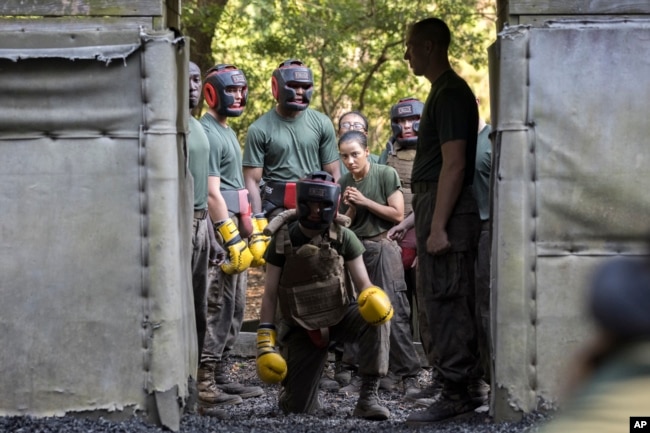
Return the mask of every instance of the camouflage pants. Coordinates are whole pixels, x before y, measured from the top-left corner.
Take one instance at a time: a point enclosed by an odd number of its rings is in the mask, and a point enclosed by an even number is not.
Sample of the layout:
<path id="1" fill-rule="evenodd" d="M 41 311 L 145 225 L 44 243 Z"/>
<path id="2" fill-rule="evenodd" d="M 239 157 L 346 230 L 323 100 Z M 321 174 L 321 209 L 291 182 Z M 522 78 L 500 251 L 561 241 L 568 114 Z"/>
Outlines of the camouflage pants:
<path id="1" fill-rule="evenodd" d="M 287 376 L 282 383 L 282 388 L 279 395 L 279 407 L 286 413 L 311 413 L 319 407 L 318 399 L 319 383 L 328 355 L 328 347 L 319 348 L 313 344 L 306 330 L 296 326 L 289 326 L 284 321 L 278 331 L 278 340 L 283 356 L 287 362 L 288 370 Z M 370 326 L 361 316 L 356 302 L 351 302 L 343 318 L 335 325 L 329 328 L 330 336 L 330 343 L 358 341 L 359 349 L 358 358 L 360 375 L 379 376 L 384 376 L 388 370 L 390 338 L 390 325 Z"/>
<path id="2" fill-rule="evenodd" d="M 223 272 L 219 266 L 210 265 L 208 269 L 207 321 L 207 327 L 201 363 L 210 362 L 216 362 L 228 356 L 229 352 L 233 348 L 241 330 L 244 318 L 246 303 L 246 294 L 248 279 L 248 271 L 230 275 Z M 238 222 L 236 218 L 231 216 L 234 222 Z"/>
<path id="3" fill-rule="evenodd" d="M 489 221 L 484 221 L 481 226 L 476 267 L 476 317 L 480 319 L 477 321 L 478 329 L 478 340 L 482 367 L 485 373 L 485 378 L 489 383 L 492 368 L 491 353 L 490 299 L 491 295 L 490 286 L 490 256 L 491 258 L 490 244 Z"/>
<path id="4" fill-rule="evenodd" d="M 414 346 L 410 324 L 410 308 L 406 292 L 406 284 L 400 250 L 397 242 L 387 239 L 382 239 L 378 241 L 363 240 L 363 244 L 366 250 L 362 256 L 371 282 L 385 291 L 389 297 L 394 309 L 394 315 L 390 322 L 391 331 L 390 336 L 389 370 L 398 377 L 407 376 L 416 376 L 420 369 L 419 358 Z"/>
<path id="5" fill-rule="evenodd" d="M 436 200 L 436 188 L 430 188 L 428 192 L 415 194 L 414 203 L 418 258 L 418 284 L 424 297 L 426 312 L 437 358 L 436 368 L 445 381 L 455 383 L 464 383 L 480 378 L 483 374 L 479 359 L 475 294 L 475 274 L 474 269 L 477 251 L 480 223 L 477 206 L 471 188 L 466 187 L 462 191 L 446 227 L 447 234 L 452 246 L 450 251 L 441 255 L 432 255 L 427 253 L 426 246 Z"/>
<path id="6" fill-rule="evenodd" d="M 434 341 L 429 328 L 426 304 L 423 290 L 421 285 L 417 284 L 417 282 L 419 271 L 419 265 L 414 269 L 410 269 L 407 271 L 407 278 L 411 278 L 411 283 L 415 288 L 415 293 L 412 299 L 415 301 L 417 316 L 415 319 L 417 321 L 419 329 L 419 338 L 428 363 L 431 366 L 435 365 L 437 358 Z"/>
<path id="7" fill-rule="evenodd" d="M 191 263 L 194 304 L 197 335 L 198 339 L 197 343 L 199 360 L 202 352 L 206 332 L 207 296 L 208 279 L 207 276 L 209 251 L 208 218 L 200 219 L 194 218 L 193 223 L 192 241 L 193 245 Z"/>

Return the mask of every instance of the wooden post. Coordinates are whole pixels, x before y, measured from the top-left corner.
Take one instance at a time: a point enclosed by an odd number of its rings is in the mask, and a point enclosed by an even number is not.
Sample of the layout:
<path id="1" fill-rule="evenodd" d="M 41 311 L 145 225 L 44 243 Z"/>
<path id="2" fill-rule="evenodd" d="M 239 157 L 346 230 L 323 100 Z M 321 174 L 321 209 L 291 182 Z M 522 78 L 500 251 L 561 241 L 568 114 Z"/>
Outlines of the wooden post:
<path id="1" fill-rule="evenodd" d="M 0 3 L 0 16 L 4 17 L 0 22 L 5 29 L 4 24 L 13 26 L 20 25 L 27 27 L 37 26 L 42 30 L 44 26 L 53 31 L 53 25 L 66 30 L 76 30 L 80 28 L 87 28 L 91 24 L 96 26 L 100 29 L 109 28 L 115 29 L 142 26 L 147 29 L 156 30 L 162 30 L 171 27 L 180 28 L 180 22 L 181 0 L 73 0 L 65 1 L 61 0 L 30 2 L 22 0 L 6 0 Z M 26 17 L 19 20 L 11 19 L 11 17 Z M 39 17 L 34 20 L 30 17 Z"/>

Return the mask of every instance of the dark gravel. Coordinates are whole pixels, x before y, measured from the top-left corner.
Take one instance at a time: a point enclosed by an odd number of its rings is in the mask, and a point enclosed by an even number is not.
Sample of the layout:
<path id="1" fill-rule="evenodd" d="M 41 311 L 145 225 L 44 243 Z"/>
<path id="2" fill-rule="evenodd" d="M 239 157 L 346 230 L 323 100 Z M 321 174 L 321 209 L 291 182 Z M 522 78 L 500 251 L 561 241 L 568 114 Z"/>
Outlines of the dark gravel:
<path id="1" fill-rule="evenodd" d="M 254 359 L 236 358 L 233 363 L 231 371 L 235 379 L 243 383 L 262 386 L 266 392 L 264 396 L 245 400 L 242 404 L 226 407 L 230 417 L 226 420 L 190 415 L 183 416 L 180 429 L 182 433 L 198 432 L 261 433 L 286 432 L 297 433 L 328 432 L 360 432 L 364 433 L 395 432 L 490 432 L 499 433 L 536 432 L 551 417 L 544 413 L 535 413 L 525 416 L 522 421 L 515 423 L 495 423 L 487 413 L 475 413 L 461 419 L 442 422 L 419 429 L 407 426 L 404 421 L 410 412 L 419 409 L 411 403 L 402 401 L 401 393 L 380 391 L 380 399 L 391 410 L 391 419 L 379 423 L 351 417 L 358 395 L 345 396 L 335 392 L 321 392 L 324 408 L 314 415 L 283 415 L 277 408 L 277 386 L 263 385 L 256 376 Z M 28 433 L 107 432 L 118 433 L 145 432 L 158 433 L 166 430 L 135 418 L 122 422 L 110 421 L 105 419 L 93 420 L 65 416 L 57 418 L 0 417 L 0 432 Z M 420 377 L 421 384 L 426 385 L 431 375 L 425 370 Z"/>

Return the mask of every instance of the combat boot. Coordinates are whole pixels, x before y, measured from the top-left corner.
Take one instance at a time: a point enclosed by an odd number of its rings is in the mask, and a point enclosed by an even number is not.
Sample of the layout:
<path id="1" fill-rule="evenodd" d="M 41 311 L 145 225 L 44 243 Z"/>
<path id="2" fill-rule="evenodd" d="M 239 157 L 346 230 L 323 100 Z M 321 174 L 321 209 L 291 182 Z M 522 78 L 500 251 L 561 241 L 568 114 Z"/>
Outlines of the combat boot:
<path id="1" fill-rule="evenodd" d="M 398 389 L 401 381 L 401 378 L 395 375 L 389 371 L 386 376 L 380 378 L 379 385 L 379 389 L 391 392 Z"/>
<path id="2" fill-rule="evenodd" d="M 258 386 L 247 386 L 231 380 L 226 367 L 228 362 L 221 360 L 214 365 L 214 381 L 217 387 L 222 391 L 228 394 L 239 396 L 241 399 L 261 396 L 265 393 L 262 388 Z"/>
<path id="3" fill-rule="evenodd" d="M 419 392 L 411 393 L 405 393 L 404 399 L 408 401 L 414 402 L 416 406 L 425 407 L 429 406 L 439 399 L 443 388 L 441 381 L 438 379 L 434 378 L 429 386 L 421 389 Z"/>
<path id="4" fill-rule="evenodd" d="M 406 420 L 406 424 L 410 426 L 419 426 L 433 423 L 448 419 L 460 417 L 473 413 L 476 408 L 480 406 L 480 403 L 475 402 L 468 392 L 467 384 L 449 383 L 445 383 L 442 390 L 440 397 L 429 406 L 424 411 L 414 412 L 409 415 Z"/>
<path id="5" fill-rule="evenodd" d="M 405 376 L 402 380 L 404 392 L 405 399 L 412 398 L 412 396 L 419 394 L 421 391 L 418 381 L 418 378 L 415 376 Z"/>
<path id="6" fill-rule="evenodd" d="M 349 369 L 344 365 L 342 360 L 336 358 L 335 362 L 334 375 L 334 379 L 341 387 L 349 385 L 351 381 L 352 377 L 352 370 Z"/>
<path id="7" fill-rule="evenodd" d="M 362 375 L 361 382 L 360 395 L 353 413 L 353 416 L 370 420 L 381 421 L 389 419 L 390 414 L 389 410 L 385 407 L 379 404 L 378 390 L 379 386 L 379 378 L 375 376 Z"/>
<path id="8" fill-rule="evenodd" d="M 337 391 L 339 388 L 339 383 L 335 380 L 331 379 L 327 374 L 326 370 L 324 369 L 321 375 L 321 379 L 319 381 L 319 388 L 323 390 L 330 391 Z"/>
<path id="9" fill-rule="evenodd" d="M 488 403 L 490 390 L 490 386 L 482 379 L 478 379 L 471 382 L 468 386 L 468 390 L 469 394 L 474 402 L 483 405 Z"/>
<path id="10" fill-rule="evenodd" d="M 350 383 L 346 386 L 339 388 L 338 393 L 341 394 L 350 395 L 359 393 L 361 386 L 361 382 L 362 382 L 361 378 L 357 375 L 353 375 L 351 378 Z"/>
<path id="11" fill-rule="evenodd" d="M 199 366 L 197 377 L 197 383 L 199 413 L 204 412 L 208 409 L 218 406 L 227 405 L 238 404 L 242 402 L 242 398 L 237 395 L 231 395 L 220 391 L 214 382 L 213 365 L 206 363 Z"/>

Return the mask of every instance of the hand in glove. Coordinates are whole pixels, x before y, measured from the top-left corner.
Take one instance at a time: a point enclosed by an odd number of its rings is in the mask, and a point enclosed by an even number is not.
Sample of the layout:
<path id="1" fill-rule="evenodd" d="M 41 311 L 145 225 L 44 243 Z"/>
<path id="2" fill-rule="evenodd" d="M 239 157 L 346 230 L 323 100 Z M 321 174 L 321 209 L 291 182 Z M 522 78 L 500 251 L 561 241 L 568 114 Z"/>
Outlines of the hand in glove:
<path id="1" fill-rule="evenodd" d="M 369 323 L 372 325 L 381 325 L 387 322 L 392 318 L 394 311 L 389 298 L 383 290 L 376 286 L 370 286 L 361 292 L 358 298 L 358 305 L 361 316 Z"/>
<path id="2" fill-rule="evenodd" d="M 286 377 L 287 371 L 287 364 L 283 357 L 279 354 L 275 348 L 276 338 L 275 326 L 270 323 L 261 323 L 257 330 L 257 358 L 256 363 L 258 376 L 264 383 L 271 384 L 279 383 Z"/>
<path id="3" fill-rule="evenodd" d="M 237 228 L 232 219 L 229 218 L 221 222 L 215 224 L 215 230 L 220 234 L 223 239 L 224 246 L 228 254 L 228 258 L 225 262 L 221 264 L 221 269 L 227 274 L 231 275 L 245 271 L 251 264 L 253 257 L 247 246 L 246 242 L 242 239 Z"/>
<path id="4" fill-rule="evenodd" d="M 253 256 L 252 267 L 256 267 L 265 265 L 264 254 L 270 241 L 270 237 L 263 234 L 264 229 L 268 224 L 268 219 L 261 213 L 259 214 L 255 214 L 252 219 L 253 231 L 249 239 L 249 249 Z"/>

